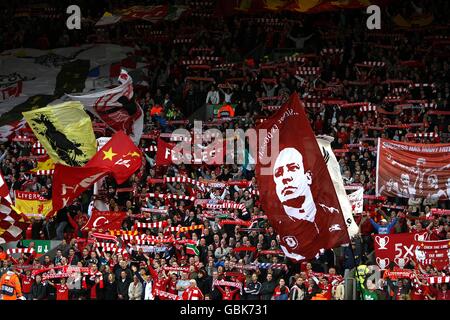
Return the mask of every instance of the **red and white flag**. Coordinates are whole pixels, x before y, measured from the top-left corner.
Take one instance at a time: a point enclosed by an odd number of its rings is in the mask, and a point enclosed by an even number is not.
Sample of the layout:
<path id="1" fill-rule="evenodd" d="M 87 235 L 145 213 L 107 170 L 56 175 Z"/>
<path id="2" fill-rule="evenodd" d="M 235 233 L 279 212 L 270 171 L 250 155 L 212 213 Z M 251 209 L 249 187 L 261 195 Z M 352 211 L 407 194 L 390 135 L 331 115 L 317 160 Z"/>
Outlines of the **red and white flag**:
<path id="1" fill-rule="evenodd" d="M 257 127 L 259 138 L 258 160 L 256 166 L 256 174 L 262 206 L 271 224 L 280 237 L 281 249 L 287 257 L 295 260 L 312 259 L 323 249 L 333 248 L 350 241 L 340 204 L 325 162 L 311 127 L 297 93 L 293 93 L 285 104 L 271 117 Z M 260 134 L 263 129 L 267 130 L 267 134 Z M 278 144 L 275 142 L 279 138 Z"/>
<path id="2" fill-rule="evenodd" d="M 347 195 L 349 201 L 351 205 L 353 215 L 354 214 L 361 214 L 363 211 L 364 190 L 364 189 L 361 185 L 361 187 L 352 188 L 348 188 L 347 189 L 348 185 L 345 190 L 355 190 Z"/>
<path id="3" fill-rule="evenodd" d="M 143 111 L 139 105 L 132 100 L 133 96 L 133 83 L 132 79 L 126 71 L 122 69 L 119 78 L 120 85 L 114 88 L 83 95 L 68 95 L 72 100 L 79 101 L 83 104 L 85 108 L 112 128 L 117 131 L 123 130 L 130 136 L 136 145 L 138 145 L 143 132 L 143 120 L 144 116 Z"/>
<path id="4" fill-rule="evenodd" d="M 2 174 L 0 172 L 0 244 L 20 240 L 23 230 L 25 230 L 27 226 L 27 218 L 12 209 L 13 206 L 7 185 Z"/>
<path id="5" fill-rule="evenodd" d="M 121 229 L 123 220 L 126 218 L 126 212 L 99 211 L 94 209 L 89 219 L 86 224 L 82 228 L 82 230 L 114 230 Z"/>

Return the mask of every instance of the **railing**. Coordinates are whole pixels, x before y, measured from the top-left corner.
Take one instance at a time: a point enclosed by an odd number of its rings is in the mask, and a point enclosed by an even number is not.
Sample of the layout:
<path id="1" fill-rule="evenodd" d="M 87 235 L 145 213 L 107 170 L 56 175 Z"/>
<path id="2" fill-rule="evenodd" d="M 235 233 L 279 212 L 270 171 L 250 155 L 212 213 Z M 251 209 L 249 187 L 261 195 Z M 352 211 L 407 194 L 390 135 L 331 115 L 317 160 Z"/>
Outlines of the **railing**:
<path id="1" fill-rule="evenodd" d="M 345 289 L 344 296 L 344 300 L 356 300 L 357 294 L 356 290 L 357 284 L 357 280 L 354 278 L 355 268 L 354 268 L 350 270 L 346 268 L 344 275 L 344 285 Z"/>

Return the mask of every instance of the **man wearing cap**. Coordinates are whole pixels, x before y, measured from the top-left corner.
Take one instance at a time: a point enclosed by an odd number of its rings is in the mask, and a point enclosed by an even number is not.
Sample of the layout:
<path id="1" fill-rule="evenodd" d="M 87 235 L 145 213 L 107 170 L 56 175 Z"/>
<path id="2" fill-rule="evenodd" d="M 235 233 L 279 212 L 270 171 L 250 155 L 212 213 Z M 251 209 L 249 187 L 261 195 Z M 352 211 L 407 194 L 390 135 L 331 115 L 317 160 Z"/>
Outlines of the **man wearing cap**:
<path id="1" fill-rule="evenodd" d="M 392 228 L 394 227 L 398 220 L 398 217 L 395 217 L 388 225 L 388 221 L 384 218 L 380 220 L 380 224 L 376 223 L 372 218 L 370 218 L 370 222 L 377 232 L 379 234 L 390 234 Z M 369 215 L 369 213 L 366 214 Z"/>

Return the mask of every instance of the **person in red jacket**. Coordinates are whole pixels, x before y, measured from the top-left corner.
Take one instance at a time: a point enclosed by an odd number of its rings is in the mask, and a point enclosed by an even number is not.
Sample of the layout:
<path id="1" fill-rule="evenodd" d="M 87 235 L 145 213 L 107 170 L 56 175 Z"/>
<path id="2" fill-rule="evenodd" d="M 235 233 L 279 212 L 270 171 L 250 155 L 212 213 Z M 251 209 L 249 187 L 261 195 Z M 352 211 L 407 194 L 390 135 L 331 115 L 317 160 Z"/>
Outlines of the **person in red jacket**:
<path id="1" fill-rule="evenodd" d="M 68 287 L 66 283 L 66 278 L 61 278 L 61 283 L 56 284 L 51 281 L 48 281 L 49 284 L 55 287 L 56 291 L 56 300 L 69 300 L 69 291 Z"/>
<path id="2" fill-rule="evenodd" d="M 178 282 L 177 275 L 174 273 L 171 274 L 171 279 L 170 279 L 167 291 L 168 292 L 172 294 L 177 294 L 178 290 L 177 292 L 176 286 L 177 280 Z"/>
<path id="3" fill-rule="evenodd" d="M 275 288 L 274 293 L 272 297 L 272 300 L 289 300 L 289 288 L 285 285 L 285 281 L 284 279 L 280 279 L 279 281 L 279 285 Z"/>
<path id="4" fill-rule="evenodd" d="M 182 296 L 183 300 L 204 300 L 204 296 L 200 289 L 197 286 L 196 280 L 192 279 L 190 281 L 190 287 L 189 287 L 184 291 Z"/>
<path id="5" fill-rule="evenodd" d="M 165 300 L 166 298 L 159 296 L 156 295 L 156 290 L 164 291 L 167 292 L 167 288 L 171 280 L 172 279 L 168 277 L 162 269 L 158 273 L 149 263 L 148 268 L 150 273 L 153 280 L 153 295 L 159 299 L 161 300 Z"/>
<path id="6" fill-rule="evenodd" d="M 222 296 L 222 300 L 239 300 L 239 298 L 235 299 L 235 294 L 236 296 L 237 297 L 239 297 L 236 293 L 240 290 L 237 288 L 233 290 L 230 290 L 229 286 L 225 286 L 225 288 L 224 290 L 221 286 L 217 285 L 217 288 L 219 292 L 220 292 Z"/>
<path id="7" fill-rule="evenodd" d="M 324 298 L 328 300 L 331 300 L 332 296 L 332 285 L 328 282 L 327 278 L 323 278 L 320 282 L 319 287 L 322 291 L 321 293 Z"/>
<path id="8" fill-rule="evenodd" d="M 411 295 L 411 300 L 425 300 L 425 294 L 427 290 L 425 289 L 426 285 L 426 281 L 415 280 L 412 286 Z"/>
<path id="9" fill-rule="evenodd" d="M 436 300 L 450 300 L 450 293 L 447 289 L 447 284 L 442 284 L 440 290 L 438 289 L 437 291 Z"/>
<path id="10" fill-rule="evenodd" d="M 20 274 L 20 278 L 22 286 L 22 292 L 26 299 L 28 300 L 32 300 L 31 289 L 33 282 L 34 281 L 31 275 L 31 269 L 30 271 L 29 269 L 25 271 L 25 274 Z"/>

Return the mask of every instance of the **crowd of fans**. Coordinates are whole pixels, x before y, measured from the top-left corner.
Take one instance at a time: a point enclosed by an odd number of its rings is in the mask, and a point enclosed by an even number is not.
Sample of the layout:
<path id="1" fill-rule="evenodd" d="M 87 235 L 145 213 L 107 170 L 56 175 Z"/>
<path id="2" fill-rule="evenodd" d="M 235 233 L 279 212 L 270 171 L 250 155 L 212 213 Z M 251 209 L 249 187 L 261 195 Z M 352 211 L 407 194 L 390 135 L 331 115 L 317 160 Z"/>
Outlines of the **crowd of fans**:
<path id="1" fill-rule="evenodd" d="M 42 49 L 75 45 L 90 41 L 107 41 L 135 47 L 150 63 L 145 79 L 149 86 L 136 89 L 137 99 L 145 113 L 145 133 L 170 132 L 179 127 L 192 128 L 192 123 L 178 124 L 175 120 L 186 120 L 194 112 L 204 112 L 212 105 L 234 105 L 234 117 L 225 121 L 215 118 L 203 123 L 205 129 L 212 126 L 223 131 L 229 128 L 251 128 L 272 113 L 272 106 L 279 105 L 295 90 L 302 96 L 314 133 L 334 136 L 333 149 L 345 151 L 336 152 L 345 185 L 362 185 L 366 195 L 375 195 L 376 138 L 433 143 L 450 141 L 449 116 L 429 113 L 429 110 L 448 110 L 449 90 L 449 66 L 444 46 L 432 42 L 433 37 L 447 34 L 449 20 L 443 16 L 446 1 L 423 1 L 423 10 L 433 14 L 434 22 L 426 28 L 396 29 L 391 18 L 399 11 L 408 18 L 416 10 L 406 0 L 383 11 L 382 31 L 367 30 L 365 20 L 367 16 L 362 10 L 334 12 L 297 16 L 289 13 L 261 15 L 257 18 L 278 19 L 282 24 L 266 23 L 246 15 L 227 17 L 183 17 L 177 21 L 161 22 L 153 28 L 169 35 L 167 40 L 150 41 L 132 22 L 101 28 L 88 27 L 77 32 L 59 30 L 51 33 L 30 28 L 31 23 L 18 27 L 17 21 L 0 26 L 3 49 L 14 47 L 38 47 Z M 142 300 L 165 299 L 262 300 L 344 299 L 347 282 L 344 275 L 359 266 L 375 266 L 372 234 L 428 231 L 432 240 L 450 239 L 449 216 L 425 219 L 432 207 L 449 208 L 449 200 L 431 201 L 409 198 L 389 198 L 385 201 L 366 200 L 364 213 L 354 217 L 361 230 L 348 246 L 325 250 L 314 261 L 295 263 L 278 254 L 278 238 L 265 217 L 254 190 L 258 183 L 251 167 L 240 165 L 173 165 L 166 167 L 154 166 L 155 152 L 147 152 L 149 161 L 123 185 L 117 186 L 112 178 L 105 179 L 101 200 L 108 204 L 109 211 L 127 211 L 127 217 L 122 224 L 122 231 L 131 231 L 135 222 L 170 221 L 167 228 L 144 229 L 146 234 L 165 238 L 171 226 L 205 225 L 203 229 L 180 233 L 180 238 L 198 241 L 198 255 L 186 253 L 184 245 L 160 245 L 148 252 L 131 243 L 128 252 L 114 253 L 96 251 L 91 231 L 81 230 L 88 219 L 89 205 L 93 198 L 92 191 L 84 193 L 77 201 L 48 220 L 34 218 L 23 239 L 62 240 L 54 257 L 46 255 L 38 259 L 25 253 L 13 260 L 0 248 L 0 276 L 11 266 L 20 276 L 22 291 L 26 299 L 71 299 Z M 446 284 L 433 285 L 407 278 L 385 279 L 376 284 L 364 281 L 370 271 L 361 267 L 356 284 L 360 299 L 375 295 L 377 299 L 450 299 Z M 0 147 L 2 155 L 1 170 L 12 193 L 16 190 L 40 192 L 46 198 L 51 199 L 51 176 L 39 177 L 27 173 L 36 162 L 16 159 L 29 155 L 31 145 L 19 142 L 5 142 Z M 208 218 L 203 208 L 188 200 L 162 200 L 144 197 L 149 192 L 182 195 L 194 195 L 199 199 L 232 200 L 245 206 L 245 210 L 226 209 L 227 218 L 254 222 L 250 232 L 237 225 L 221 225 L 218 217 Z M 148 178 L 160 178 L 164 176 L 184 176 L 201 181 L 253 181 L 251 188 L 227 185 L 205 191 L 184 183 L 148 184 Z M 202 69 L 190 68 L 180 62 L 199 55 L 219 56 L 221 67 Z M 348 103 L 367 102 L 382 107 L 385 112 L 341 107 L 323 100 L 344 100 Z M 64 266 L 82 267 L 66 278 L 48 278 L 45 274 L 62 271 Z M 400 103 L 391 96 L 400 96 L 404 100 L 424 100 L 396 113 L 394 106 Z M 291 67 L 320 67 L 319 73 L 291 73 Z M 141 207 L 167 210 L 167 214 L 141 213 Z M 422 272 L 431 275 L 446 274 L 430 265 Z M 364 61 L 381 62 L 382 66 L 362 67 Z M 424 131 L 437 134 L 429 138 L 413 136 Z M 256 247 L 256 251 L 235 251 L 241 246 Z M 419 269 L 412 258 L 404 269 Z M 173 39 L 193 39 L 188 43 L 174 43 Z M 143 138 L 141 148 L 147 148 L 151 142 Z M 411 80 L 398 85 L 387 80 Z M 328 53 L 328 49 L 342 48 L 342 52 Z M 129 192 L 120 192 L 118 188 L 134 188 Z M 284 59 L 283 52 L 288 52 L 292 60 Z M 92 13 L 92 21 L 99 18 L 98 13 Z M 416 126 L 401 126 L 408 123 L 421 124 Z M 305 62 L 295 60 L 305 56 Z"/>

